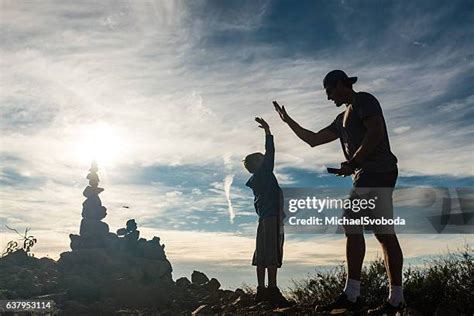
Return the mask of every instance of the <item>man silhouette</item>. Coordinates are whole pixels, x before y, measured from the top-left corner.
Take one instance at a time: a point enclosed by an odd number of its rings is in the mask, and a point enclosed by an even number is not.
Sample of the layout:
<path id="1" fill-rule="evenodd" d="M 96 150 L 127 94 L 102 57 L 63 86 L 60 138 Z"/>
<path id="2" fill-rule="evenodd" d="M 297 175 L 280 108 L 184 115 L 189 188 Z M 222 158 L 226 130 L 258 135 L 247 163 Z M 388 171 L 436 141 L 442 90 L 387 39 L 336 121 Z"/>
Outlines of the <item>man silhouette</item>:
<path id="1" fill-rule="evenodd" d="M 352 85 L 357 81 L 357 77 L 349 77 L 342 70 L 333 70 L 326 75 L 323 81 L 328 100 L 332 100 L 336 106 L 346 105 L 345 111 L 339 114 L 330 125 L 317 132 L 310 131 L 302 127 L 288 115 L 284 106 L 280 106 L 277 102 L 273 102 L 276 110 L 283 121 L 287 123 L 297 136 L 312 147 L 331 142 L 339 138 L 346 161 L 341 163 L 341 168 L 338 175 L 343 176 L 353 175 L 353 189 L 351 193 L 351 198 L 361 197 L 357 194 L 363 188 L 370 188 L 368 193 L 378 195 L 377 209 L 379 218 L 381 211 L 385 217 L 393 217 L 392 193 L 398 176 L 397 159 L 391 151 L 384 117 L 379 103 L 373 95 L 365 92 L 355 92 Z M 356 312 L 364 310 L 364 305 L 360 297 L 360 276 L 365 253 L 365 241 L 363 233 L 363 226 L 344 226 L 346 237 L 347 280 L 343 293 L 333 301 L 321 306 L 316 306 L 316 311 L 330 311 L 334 309 L 344 309 Z M 403 255 L 396 235 L 392 226 L 386 225 L 372 227 L 375 236 L 382 246 L 385 264 L 390 283 L 389 300 L 368 314 L 372 315 L 394 314 L 403 308 L 404 302 L 402 284 L 402 275 Z M 346 209 L 343 216 L 353 218 L 361 215 Z M 370 216 L 377 217 L 376 211 Z"/>

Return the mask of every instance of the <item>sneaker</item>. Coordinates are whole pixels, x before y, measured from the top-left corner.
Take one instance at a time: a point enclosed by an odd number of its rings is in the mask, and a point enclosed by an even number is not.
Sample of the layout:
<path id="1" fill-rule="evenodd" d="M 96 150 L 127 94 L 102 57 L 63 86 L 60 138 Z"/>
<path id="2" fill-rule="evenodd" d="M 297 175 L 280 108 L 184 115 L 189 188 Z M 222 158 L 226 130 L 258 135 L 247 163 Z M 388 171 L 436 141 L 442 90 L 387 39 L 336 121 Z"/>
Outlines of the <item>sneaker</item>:
<path id="1" fill-rule="evenodd" d="M 267 301 L 268 299 L 267 290 L 265 287 L 257 286 L 257 291 L 254 298 L 255 302 L 260 302 Z"/>
<path id="2" fill-rule="evenodd" d="M 364 305 L 361 298 L 358 296 L 356 302 L 353 302 L 348 299 L 345 293 L 341 293 L 335 300 L 328 304 L 324 305 L 319 305 L 315 306 L 315 312 L 330 312 L 334 310 L 349 311 L 357 313 L 360 313 L 364 311 Z"/>
<path id="3" fill-rule="evenodd" d="M 367 315 L 376 316 L 394 316 L 405 308 L 405 304 L 403 302 L 398 305 L 399 306 L 394 306 L 387 301 L 385 303 L 374 309 L 368 310 L 368 311 Z"/>
<path id="4" fill-rule="evenodd" d="M 291 306 L 291 303 L 283 296 L 278 287 L 268 287 L 267 289 L 268 297 L 269 301 L 273 304 L 279 307 L 287 307 Z"/>

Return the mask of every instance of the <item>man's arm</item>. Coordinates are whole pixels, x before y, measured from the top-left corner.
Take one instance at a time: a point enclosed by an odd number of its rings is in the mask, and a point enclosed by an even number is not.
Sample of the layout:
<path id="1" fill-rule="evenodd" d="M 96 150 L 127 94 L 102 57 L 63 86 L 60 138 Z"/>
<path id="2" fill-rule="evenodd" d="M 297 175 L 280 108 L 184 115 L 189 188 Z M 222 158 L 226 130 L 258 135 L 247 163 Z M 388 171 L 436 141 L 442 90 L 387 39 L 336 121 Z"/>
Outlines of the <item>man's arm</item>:
<path id="1" fill-rule="evenodd" d="M 287 122 L 289 126 L 298 137 L 312 147 L 313 147 L 328 143 L 338 139 L 338 136 L 327 127 L 322 129 L 316 133 L 306 129 L 302 127 L 296 122 L 290 118 L 291 119 Z"/>
<path id="2" fill-rule="evenodd" d="M 306 129 L 302 127 L 288 115 L 284 106 L 280 106 L 275 100 L 273 102 L 275 109 L 278 113 L 283 121 L 286 122 L 296 135 L 302 140 L 312 147 L 313 147 L 333 141 L 337 139 L 338 135 L 336 134 L 327 127 L 321 130 L 316 133 L 312 131 Z"/>

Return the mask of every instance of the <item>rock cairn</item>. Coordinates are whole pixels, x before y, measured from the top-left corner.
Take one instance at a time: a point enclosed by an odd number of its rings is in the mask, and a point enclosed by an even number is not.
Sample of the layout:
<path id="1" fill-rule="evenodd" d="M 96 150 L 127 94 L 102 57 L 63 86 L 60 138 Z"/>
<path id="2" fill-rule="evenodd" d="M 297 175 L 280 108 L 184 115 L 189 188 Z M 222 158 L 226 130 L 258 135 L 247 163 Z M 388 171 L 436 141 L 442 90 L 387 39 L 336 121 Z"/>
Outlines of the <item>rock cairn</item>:
<path id="1" fill-rule="evenodd" d="M 72 234 L 70 235 L 71 243 L 71 250 L 81 249 L 100 248 L 108 246 L 108 241 L 112 243 L 116 236 L 113 234 L 109 233 L 109 226 L 101 220 L 107 216 L 107 209 L 102 204 L 99 194 L 105 190 L 99 187 L 99 183 L 98 168 L 96 162 L 92 162 L 87 178 L 89 181 L 89 185 L 84 189 L 83 194 L 86 199 L 83 203 L 82 214 L 82 218 L 80 226 L 80 236 Z"/>
<path id="2" fill-rule="evenodd" d="M 93 161 L 87 177 L 89 184 L 82 193 L 87 198 L 83 203 L 80 235 L 70 234 L 72 251 L 61 253 L 58 263 L 58 270 L 63 274 L 61 287 L 67 289 L 66 300 L 76 300 L 84 303 L 112 301 L 115 306 L 131 307 L 148 306 L 161 309 L 171 302 L 173 291 L 176 286 L 172 279 L 172 267 L 166 256 L 159 237 L 153 237 L 150 241 L 140 237 L 135 219 L 128 220 L 125 228 L 118 229 L 117 234 L 109 231 L 109 226 L 102 220 L 107 216 L 107 211 L 98 195 L 105 190 L 99 186 L 98 165 Z"/>

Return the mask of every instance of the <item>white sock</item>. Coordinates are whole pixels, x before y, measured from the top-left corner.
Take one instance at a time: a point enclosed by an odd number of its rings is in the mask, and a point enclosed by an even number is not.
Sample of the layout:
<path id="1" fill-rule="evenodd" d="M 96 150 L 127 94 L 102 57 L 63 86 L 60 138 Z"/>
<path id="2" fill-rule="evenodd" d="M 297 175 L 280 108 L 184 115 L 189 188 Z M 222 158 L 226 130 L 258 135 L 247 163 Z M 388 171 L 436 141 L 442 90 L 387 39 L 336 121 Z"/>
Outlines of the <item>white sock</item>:
<path id="1" fill-rule="evenodd" d="M 361 281 L 353 279 L 346 279 L 346 284 L 344 289 L 344 293 L 345 293 L 349 301 L 354 302 L 356 302 L 358 296 L 359 298 L 360 294 L 360 287 Z"/>
<path id="2" fill-rule="evenodd" d="M 388 300 L 390 304 L 394 306 L 398 306 L 400 303 L 404 302 L 403 289 L 403 287 L 401 286 L 395 286 L 391 285 L 390 288 L 389 292 L 389 296 Z"/>

